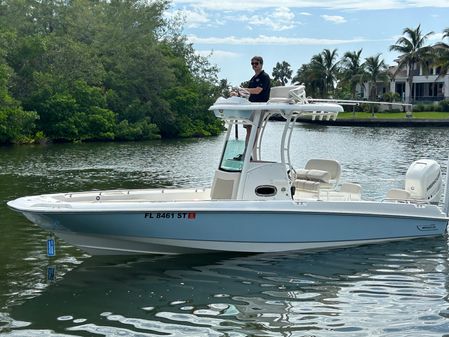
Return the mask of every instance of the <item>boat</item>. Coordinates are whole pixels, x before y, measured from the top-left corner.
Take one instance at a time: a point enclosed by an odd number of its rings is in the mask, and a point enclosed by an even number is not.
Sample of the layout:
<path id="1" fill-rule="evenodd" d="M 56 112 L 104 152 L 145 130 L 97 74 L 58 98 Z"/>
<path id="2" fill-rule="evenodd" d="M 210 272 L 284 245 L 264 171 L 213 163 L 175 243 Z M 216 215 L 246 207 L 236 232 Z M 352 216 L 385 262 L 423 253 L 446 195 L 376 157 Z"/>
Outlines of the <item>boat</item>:
<path id="1" fill-rule="evenodd" d="M 210 188 L 170 189 L 144 189 L 74 192 L 26 196 L 7 202 L 10 208 L 23 214 L 27 219 L 68 243 L 92 255 L 147 254 L 181 254 L 219 252 L 267 253 L 324 249 L 445 235 L 448 223 L 448 206 L 447 187 L 444 192 L 441 166 L 433 159 L 421 158 L 411 164 L 405 176 L 403 189 L 392 189 L 380 200 L 363 200 L 361 186 L 355 182 L 342 182 L 340 162 L 333 158 L 311 158 L 303 168 L 294 167 L 290 157 L 290 144 L 296 120 L 303 117 L 334 119 L 343 109 L 339 104 L 328 102 L 303 102 L 303 88 L 291 87 L 274 87 L 271 92 L 270 100 L 265 103 L 252 103 L 243 97 L 219 98 L 210 108 L 210 112 L 225 122 L 227 129 L 221 156 Z M 273 115 L 281 116 L 284 123 L 277 160 L 267 160 L 265 153 L 264 132 Z"/>

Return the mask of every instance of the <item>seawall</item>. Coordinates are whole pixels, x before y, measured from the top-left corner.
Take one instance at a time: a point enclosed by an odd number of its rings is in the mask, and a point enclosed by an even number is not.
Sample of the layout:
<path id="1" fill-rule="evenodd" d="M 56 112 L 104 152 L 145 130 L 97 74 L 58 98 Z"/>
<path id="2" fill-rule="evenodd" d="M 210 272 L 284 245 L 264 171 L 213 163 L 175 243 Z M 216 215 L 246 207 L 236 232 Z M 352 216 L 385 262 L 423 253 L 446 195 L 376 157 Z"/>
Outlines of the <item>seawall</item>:
<path id="1" fill-rule="evenodd" d="M 341 126 L 349 126 L 372 127 L 449 127 L 449 119 L 412 119 L 414 118 L 406 119 L 378 119 L 374 118 L 372 119 L 338 119 L 334 121 L 332 120 L 327 121 L 327 120 L 298 119 L 297 121 L 301 123 L 324 125 Z"/>

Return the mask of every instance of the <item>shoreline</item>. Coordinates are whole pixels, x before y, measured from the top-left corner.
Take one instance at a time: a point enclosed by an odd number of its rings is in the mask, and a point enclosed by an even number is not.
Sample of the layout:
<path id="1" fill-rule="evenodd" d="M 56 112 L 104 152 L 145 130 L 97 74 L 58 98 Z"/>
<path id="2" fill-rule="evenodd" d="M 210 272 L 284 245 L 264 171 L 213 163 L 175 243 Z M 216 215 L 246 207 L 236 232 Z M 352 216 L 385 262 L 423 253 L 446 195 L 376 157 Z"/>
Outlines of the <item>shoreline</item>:
<path id="1" fill-rule="evenodd" d="M 300 123 L 313 124 L 335 126 L 349 126 L 372 127 L 396 127 L 400 126 L 405 127 L 449 127 L 449 119 L 412 119 L 414 118 L 406 119 L 375 119 L 377 118 L 369 119 L 347 119 L 327 120 L 313 120 L 303 118 L 305 119 L 299 119 L 296 121 Z"/>

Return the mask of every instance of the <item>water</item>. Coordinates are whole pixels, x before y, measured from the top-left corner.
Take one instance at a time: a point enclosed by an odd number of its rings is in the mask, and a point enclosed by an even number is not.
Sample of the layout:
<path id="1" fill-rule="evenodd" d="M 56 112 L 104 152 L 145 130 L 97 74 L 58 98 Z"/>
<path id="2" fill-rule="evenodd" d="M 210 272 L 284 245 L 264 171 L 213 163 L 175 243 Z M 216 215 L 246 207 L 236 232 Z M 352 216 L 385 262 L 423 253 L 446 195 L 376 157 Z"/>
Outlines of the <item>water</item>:
<path id="1" fill-rule="evenodd" d="M 449 313 L 448 246 L 446 237 L 308 253 L 243 255 L 239 254 L 213 254 L 194 256 L 91 257 L 58 240 L 56 257 L 50 258 L 45 255 L 47 234 L 4 206 L 6 201 L 20 196 L 40 193 L 115 188 L 209 186 L 218 161 L 223 140 L 221 136 L 216 138 L 195 140 L 102 144 L 73 144 L 0 148 L 0 334 L 8 336 L 336 336 L 449 336 Z M 343 165 L 343 177 L 347 180 L 362 183 L 364 197 L 375 199 L 383 197 L 389 189 L 401 187 L 403 176 L 409 164 L 417 158 L 425 157 L 437 159 L 445 170 L 449 137 L 446 129 L 413 129 L 322 127 L 298 125 L 293 142 L 292 158 L 297 168 L 303 165 L 308 157 L 338 158 Z M 282 126 L 274 122 L 267 131 L 267 157 L 273 156 L 279 146 L 275 135 Z"/>

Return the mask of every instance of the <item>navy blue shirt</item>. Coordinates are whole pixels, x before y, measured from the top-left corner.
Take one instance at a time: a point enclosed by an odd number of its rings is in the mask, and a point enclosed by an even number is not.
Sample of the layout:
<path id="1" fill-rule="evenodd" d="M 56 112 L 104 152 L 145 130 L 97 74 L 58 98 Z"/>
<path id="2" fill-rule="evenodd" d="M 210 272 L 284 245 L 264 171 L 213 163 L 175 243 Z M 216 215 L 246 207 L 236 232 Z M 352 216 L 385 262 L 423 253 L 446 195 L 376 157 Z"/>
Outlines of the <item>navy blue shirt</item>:
<path id="1" fill-rule="evenodd" d="M 255 75 L 250 79 L 248 88 L 254 88 L 261 87 L 263 90 L 258 94 L 251 94 L 249 97 L 249 101 L 252 102 L 266 102 L 269 100 L 270 90 L 270 85 L 271 81 L 269 75 L 267 74 L 262 70 L 258 75 Z"/>

